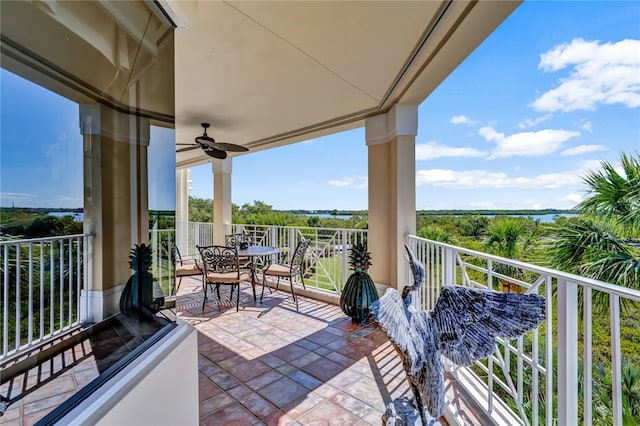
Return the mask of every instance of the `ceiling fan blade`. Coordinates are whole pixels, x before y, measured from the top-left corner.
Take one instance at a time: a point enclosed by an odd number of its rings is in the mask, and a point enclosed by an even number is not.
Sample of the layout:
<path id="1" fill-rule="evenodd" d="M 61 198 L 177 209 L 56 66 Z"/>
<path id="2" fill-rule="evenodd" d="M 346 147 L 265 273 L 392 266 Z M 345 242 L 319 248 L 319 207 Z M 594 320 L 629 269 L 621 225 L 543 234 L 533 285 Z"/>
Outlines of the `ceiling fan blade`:
<path id="1" fill-rule="evenodd" d="M 228 154 L 224 151 L 218 150 L 214 148 L 207 148 L 202 150 L 208 155 L 214 158 L 222 159 L 226 159 Z"/>
<path id="2" fill-rule="evenodd" d="M 197 146 L 192 143 L 176 143 L 176 145 L 191 146 Z"/>
<path id="3" fill-rule="evenodd" d="M 181 148 L 176 150 L 176 152 L 183 152 L 193 150 L 201 147 L 197 145 L 192 145 L 186 148 Z"/>
<path id="4" fill-rule="evenodd" d="M 214 142 L 212 146 L 214 148 L 219 150 L 235 152 L 244 152 L 249 151 L 249 149 L 243 146 L 235 144 L 220 142 Z"/>

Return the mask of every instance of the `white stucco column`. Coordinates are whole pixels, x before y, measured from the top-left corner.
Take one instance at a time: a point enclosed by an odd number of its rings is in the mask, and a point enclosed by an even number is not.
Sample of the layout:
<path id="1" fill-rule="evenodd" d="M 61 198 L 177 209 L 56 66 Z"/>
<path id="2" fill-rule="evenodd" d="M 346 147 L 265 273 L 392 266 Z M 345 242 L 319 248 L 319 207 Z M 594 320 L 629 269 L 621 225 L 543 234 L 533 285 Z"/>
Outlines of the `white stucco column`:
<path id="1" fill-rule="evenodd" d="M 189 197 L 192 187 L 191 169 L 185 168 L 185 169 L 176 169 L 176 244 L 182 255 L 190 254 L 188 251 L 188 233 L 189 211 Z"/>
<path id="2" fill-rule="evenodd" d="M 81 309 L 88 309 L 88 315 L 98 321 L 117 311 L 121 290 L 131 274 L 128 257 L 133 244 L 148 243 L 149 237 L 147 149 L 150 137 L 150 125 L 148 119 L 115 111 L 101 104 L 80 105 L 80 124 L 83 137 L 84 175 L 84 232 L 93 235 L 88 249 L 90 269 L 88 287 L 82 291 Z"/>
<path id="3" fill-rule="evenodd" d="M 230 231 L 232 219 L 232 204 L 231 187 L 232 159 L 228 158 L 223 160 L 215 159 L 211 160 L 213 173 L 214 185 L 214 244 L 220 245 L 224 245 L 224 236 Z"/>
<path id="4" fill-rule="evenodd" d="M 368 118 L 365 123 L 365 132 L 368 149 L 368 195 L 369 199 L 368 214 L 369 231 L 368 248 L 372 255 L 372 266 L 369 273 L 376 284 L 386 285 L 399 289 L 406 285 L 404 239 L 406 234 L 416 234 L 415 201 L 415 136 L 417 132 L 417 106 L 396 104 L 391 110 L 384 114 Z"/>

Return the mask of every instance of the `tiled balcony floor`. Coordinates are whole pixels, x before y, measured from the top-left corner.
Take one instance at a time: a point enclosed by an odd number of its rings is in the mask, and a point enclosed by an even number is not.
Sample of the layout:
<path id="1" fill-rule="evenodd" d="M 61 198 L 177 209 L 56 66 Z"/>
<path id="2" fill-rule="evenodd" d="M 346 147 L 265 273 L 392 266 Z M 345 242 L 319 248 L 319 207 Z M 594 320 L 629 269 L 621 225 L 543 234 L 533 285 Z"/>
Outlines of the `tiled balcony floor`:
<path id="1" fill-rule="evenodd" d="M 228 289 L 222 289 L 222 303 L 213 294 L 203 312 L 200 278 L 184 278 L 176 304 L 177 316 L 197 327 L 199 340 L 199 412 L 201 425 L 380 425 L 383 412 L 387 404 L 397 397 L 412 396 L 398 355 L 384 332 L 373 322 L 365 325 L 353 323 L 337 306 L 300 296 L 298 313 L 290 294 L 282 291 L 266 294 L 263 303 L 254 303 L 249 284 L 242 284 L 240 312 L 230 300 Z M 98 375 L 101 368 L 91 347 L 80 344 L 57 357 L 51 365 L 36 366 L 27 375 L 29 383 L 48 382 L 23 398 L 18 397 L 31 385 L 18 382 L 3 385 L 2 392 L 18 398 L 0 418 L 0 425 L 26 426 L 33 424 Z M 453 398 L 463 424 L 482 425 L 493 424 L 470 407 L 463 395 L 457 396 L 455 383 L 449 380 L 446 385 L 448 396 Z"/>
<path id="2" fill-rule="evenodd" d="M 178 316 L 198 328 L 199 338 L 200 425 L 380 425 L 385 406 L 395 398 L 411 394 L 399 357 L 384 332 L 373 323 L 363 325 L 354 323 L 335 306 L 300 296 L 298 313 L 290 294 L 282 291 L 266 295 L 263 303 L 253 303 L 250 286 L 242 284 L 240 312 L 236 312 L 235 305 L 230 303 L 228 289 L 222 293 L 222 303 L 213 294 L 203 313 L 200 279 L 183 280 L 177 303 Z"/>

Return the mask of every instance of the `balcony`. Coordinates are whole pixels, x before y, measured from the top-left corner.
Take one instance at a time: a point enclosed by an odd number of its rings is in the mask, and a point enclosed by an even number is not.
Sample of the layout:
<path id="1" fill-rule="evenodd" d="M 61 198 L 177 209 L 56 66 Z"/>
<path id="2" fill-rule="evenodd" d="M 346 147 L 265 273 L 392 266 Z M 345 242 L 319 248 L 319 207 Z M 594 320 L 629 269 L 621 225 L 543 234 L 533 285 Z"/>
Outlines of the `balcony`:
<path id="1" fill-rule="evenodd" d="M 378 423 L 387 402 L 408 392 L 400 360 L 383 332 L 374 323 L 355 325 L 334 305 L 348 274 L 345 262 L 349 244 L 366 238 L 366 231 L 358 230 L 234 225 L 234 229 L 254 234 L 257 241 L 286 248 L 302 237 L 313 240 L 306 261 L 308 291 L 296 290 L 303 294 L 299 313 L 286 290 L 267 294 L 263 303 L 253 302 L 249 285 L 243 285 L 241 311 L 236 313 L 223 292 L 221 303 L 212 298 L 203 312 L 200 278 L 185 278 L 176 299 L 177 316 L 198 330 L 200 417 L 204 424 L 218 424 L 240 416 L 242 424 L 320 420 L 345 417 L 347 423 Z M 498 290 L 505 280 L 522 291 L 546 296 L 548 321 L 521 339 L 499 342 L 492 357 L 468 369 L 449 365 L 447 421 L 451 424 L 479 421 L 483 424 L 572 424 L 578 419 L 586 424 L 594 424 L 594 378 L 591 373 L 596 361 L 611 378 L 612 424 L 622 424 L 622 360 L 626 342 L 621 332 L 622 304 L 640 302 L 640 292 L 545 268 L 410 236 L 407 241 L 427 269 L 426 281 L 417 300 L 423 310 L 431 308 L 443 283 Z M 42 342 L 71 336 L 91 314 L 65 295 L 61 304 L 59 287 L 34 286 L 41 277 L 42 264 L 54 269 L 45 275 L 63 278 L 63 285 L 84 286 L 91 262 L 82 254 L 83 235 L 36 241 L 3 242 L 4 284 L 15 272 L 24 274 L 20 291 L 3 285 L 3 361 L 41 346 Z M 176 239 L 171 231 L 152 240 L 159 242 L 188 241 L 187 253 L 213 237 L 213 224 L 180 223 Z M 2 396 L 10 401 L 4 422 L 31 414 L 38 401 L 33 397 L 14 400 L 16 382 L 2 382 Z M 610 337 L 607 354 L 594 354 L 593 329 L 604 327 Z M 17 321 L 14 334 L 8 335 L 16 316 L 9 315 L 9 307 L 19 302 L 28 306 L 29 320 Z M 608 312 L 594 312 L 593 295 L 607 299 Z M 499 273 L 498 263 L 519 270 L 518 278 Z M 155 273 L 168 284 L 167 294 L 174 293 L 172 275 Z M 41 261 L 54 246 L 55 261 Z M 156 269 L 171 260 L 155 258 Z M 52 397 L 42 390 L 34 394 L 43 399 Z M 55 297 L 39 298 L 50 290 Z M 79 274 L 61 272 L 73 267 Z M 54 322 L 43 313 L 53 311 Z M 50 300 L 52 310 L 39 300 Z M 409 283 L 409 271 L 405 264 L 405 274 Z"/>

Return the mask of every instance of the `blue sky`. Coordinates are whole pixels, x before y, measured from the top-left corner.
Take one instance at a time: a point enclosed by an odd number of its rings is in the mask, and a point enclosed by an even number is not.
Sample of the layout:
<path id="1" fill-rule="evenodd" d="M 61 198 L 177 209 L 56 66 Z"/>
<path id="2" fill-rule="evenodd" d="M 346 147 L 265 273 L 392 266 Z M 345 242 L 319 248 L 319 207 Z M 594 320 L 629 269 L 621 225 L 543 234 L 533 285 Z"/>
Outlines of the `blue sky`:
<path id="1" fill-rule="evenodd" d="M 419 128 L 416 140 L 416 204 L 418 209 L 539 208 L 571 208 L 585 196 L 581 176 L 604 159 L 615 163 L 621 152 L 640 152 L 640 2 L 525 2 L 419 106 Z M 50 165 L 62 158 L 70 164 L 81 164 L 81 139 L 77 130 L 77 107 L 61 99 L 38 103 L 43 90 L 30 88 L 18 78 L 2 71 L 1 81 L 0 205 L 81 206 L 81 169 L 72 167 L 61 172 Z M 261 200 L 278 209 L 367 209 L 367 152 L 363 128 L 347 132 L 236 158 L 233 163 L 232 200 L 236 205 Z M 213 184 L 210 164 L 192 168 L 194 197 L 211 198 Z M 165 140 L 171 136 L 164 134 L 157 139 Z"/>

